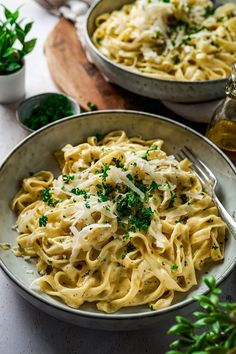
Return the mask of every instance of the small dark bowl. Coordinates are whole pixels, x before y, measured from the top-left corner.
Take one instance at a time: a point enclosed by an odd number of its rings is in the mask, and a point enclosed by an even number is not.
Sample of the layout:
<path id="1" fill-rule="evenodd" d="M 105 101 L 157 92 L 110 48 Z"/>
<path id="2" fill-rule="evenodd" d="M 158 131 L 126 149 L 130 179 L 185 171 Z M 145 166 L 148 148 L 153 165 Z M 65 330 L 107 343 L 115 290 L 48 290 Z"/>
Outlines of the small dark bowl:
<path id="1" fill-rule="evenodd" d="M 36 95 L 29 98 L 21 102 L 16 111 L 16 117 L 19 124 L 26 130 L 30 132 L 33 132 L 34 130 L 28 127 L 25 123 L 25 122 L 30 115 L 34 108 L 45 101 L 46 100 L 51 96 L 54 95 L 61 95 L 67 98 L 71 105 L 71 109 L 73 113 L 73 115 L 75 114 L 79 114 L 80 112 L 80 108 L 76 101 L 70 97 L 61 93 L 56 93 L 51 92 L 49 93 L 45 93 Z"/>

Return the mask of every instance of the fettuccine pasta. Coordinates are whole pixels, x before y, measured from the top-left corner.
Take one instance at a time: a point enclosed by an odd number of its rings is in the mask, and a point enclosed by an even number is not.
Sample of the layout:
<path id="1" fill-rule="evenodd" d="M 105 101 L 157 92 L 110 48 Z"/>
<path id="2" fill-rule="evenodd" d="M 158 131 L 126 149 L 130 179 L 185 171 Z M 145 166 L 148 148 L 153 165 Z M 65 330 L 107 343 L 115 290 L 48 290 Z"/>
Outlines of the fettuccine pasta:
<path id="1" fill-rule="evenodd" d="M 116 131 L 108 134 L 100 140 L 96 136 L 88 137 L 87 142 L 75 146 L 67 145 L 56 155 L 63 172 L 56 179 L 50 171 L 41 171 L 23 180 L 22 188 L 12 202 L 12 208 L 18 214 L 17 229 L 20 234 L 17 238 L 18 247 L 17 256 L 35 257 L 37 261 L 37 269 L 41 276 L 36 281 L 43 292 L 60 299 L 72 308 L 79 308 L 84 302 L 94 302 L 99 310 L 110 313 L 125 307 L 147 304 L 154 310 L 168 306 L 172 303 L 175 292 L 186 292 L 197 284 L 196 273 L 208 262 L 214 263 L 224 258 L 225 226 L 210 196 L 203 190 L 198 178 L 192 171 L 188 159 L 178 162 L 172 155 L 168 156 L 162 149 L 163 140 L 158 139 L 145 141 L 138 137 L 128 138 L 124 131 Z"/>
<path id="2" fill-rule="evenodd" d="M 92 37 L 94 44 L 102 54 L 111 60 L 127 69 L 140 74 L 163 79 L 199 81 L 221 79 L 229 76 L 235 59 L 236 45 L 236 6 L 232 3 L 228 3 L 217 8 L 213 9 L 213 2 L 209 0 L 137 0 L 133 3 L 123 6 L 122 9 L 100 15 L 96 20 L 96 29 Z"/>

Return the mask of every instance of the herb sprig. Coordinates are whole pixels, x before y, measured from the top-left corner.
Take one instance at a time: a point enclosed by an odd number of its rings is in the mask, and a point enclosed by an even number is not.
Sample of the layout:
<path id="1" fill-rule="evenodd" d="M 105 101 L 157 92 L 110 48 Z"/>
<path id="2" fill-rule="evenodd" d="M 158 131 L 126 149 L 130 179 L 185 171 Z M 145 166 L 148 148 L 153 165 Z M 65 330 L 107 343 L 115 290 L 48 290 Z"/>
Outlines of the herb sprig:
<path id="1" fill-rule="evenodd" d="M 23 65 L 23 57 L 32 51 L 36 43 L 36 39 L 25 40 L 32 27 L 33 23 L 34 22 L 30 22 L 24 25 L 22 24 L 22 20 L 19 20 L 19 8 L 14 12 L 9 11 L 9 10 L 1 4 L 1 8 L 3 8 L 3 13 L 5 18 L 0 18 L 0 75 L 7 75 L 12 73 L 20 69 Z"/>
<path id="2" fill-rule="evenodd" d="M 169 329 L 168 333 L 176 335 L 181 338 L 176 340 L 170 345 L 171 350 L 165 354 L 180 354 L 184 353 L 189 354 L 199 353 L 204 354 L 224 354 L 229 353 L 230 349 L 236 348 L 236 304 L 221 301 L 220 296 L 222 293 L 221 289 L 216 287 L 216 279 L 212 276 L 204 277 L 204 281 L 210 291 L 209 295 L 203 295 L 195 296 L 194 299 L 197 300 L 203 311 L 198 311 L 193 313 L 193 314 L 197 321 L 193 322 L 182 316 L 176 316 L 176 324 Z"/>

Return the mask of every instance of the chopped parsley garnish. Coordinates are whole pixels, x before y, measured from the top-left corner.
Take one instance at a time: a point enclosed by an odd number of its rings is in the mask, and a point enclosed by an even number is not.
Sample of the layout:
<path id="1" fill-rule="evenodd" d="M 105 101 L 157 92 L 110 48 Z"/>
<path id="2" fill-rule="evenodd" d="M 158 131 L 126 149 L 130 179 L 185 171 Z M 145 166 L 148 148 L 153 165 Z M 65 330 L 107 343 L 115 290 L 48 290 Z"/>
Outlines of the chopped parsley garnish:
<path id="1" fill-rule="evenodd" d="M 61 94 L 52 94 L 47 98 L 43 100 L 38 104 L 34 105 L 34 107 L 30 114 L 23 123 L 33 130 L 36 130 L 48 124 L 56 121 L 62 118 L 70 116 L 74 114 L 74 110 L 72 109 L 71 104 L 67 97 Z M 9 34 L 1 32 L 2 36 L 6 34 L 7 37 Z M 20 31 L 22 37 L 22 31 L 18 28 L 17 31 Z M 3 46 L 3 44 L 0 45 Z M 2 31 L 2 26 L 1 29 Z M 9 60 L 10 63 L 10 59 Z"/>
<path id="2" fill-rule="evenodd" d="M 176 193 L 175 193 L 171 191 L 171 197 L 169 201 L 168 208 L 167 206 L 168 209 L 173 207 L 174 205 L 175 200 L 177 197 Z"/>
<path id="3" fill-rule="evenodd" d="M 133 180 L 133 176 L 131 174 L 127 174 L 127 178 L 131 181 Z"/>
<path id="4" fill-rule="evenodd" d="M 106 162 L 104 165 L 103 163 L 102 170 L 102 180 L 105 181 L 108 176 L 108 175 L 107 171 L 111 169 L 110 168 Z"/>
<path id="5" fill-rule="evenodd" d="M 134 245 L 133 245 L 129 243 L 127 246 L 127 253 L 129 253 L 137 249 L 136 248 Z"/>
<path id="6" fill-rule="evenodd" d="M 108 200 L 108 196 L 105 194 L 101 192 L 98 192 L 98 197 L 99 195 L 98 201 L 100 202 L 104 202 Z"/>
<path id="7" fill-rule="evenodd" d="M 48 221 L 48 217 L 46 216 L 41 216 L 39 219 L 39 226 L 41 227 L 46 226 L 46 225 Z"/>
<path id="8" fill-rule="evenodd" d="M 188 198 L 186 194 L 182 194 L 181 193 L 180 198 L 183 204 L 187 203 L 188 202 Z"/>
<path id="9" fill-rule="evenodd" d="M 85 204 L 86 209 L 87 208 L 90 209 L 91 208 L 89 204 L 88 203 L 87 201 Z"/>
<path id="10" fill-rule="evenodd" d="M 151 192 L 151 191 L 159 188 L 159 185 L 154 181 L 152 181 L 150 187 L 149 188 L 149 192 Z"/>
<path id="11" fill-rule="evenodd" d="M 148 208 L 144 208 L 138 211 L 135 215 L 135 216 L 130 219 L 130 221 L 131 225 L 140 230 L 147 230 L 150 225 L 151 221 L 151 217 L 154 213 L 150 207 Z M 132 229 L 132 231 L 135 231 L 135 229 Z"/>
<path id="12" fill-rule="evenodd" d="M 70 183 L 68 182 L 74 180 L 75 176 L 73 175 L 63 175 L 63 181 L 66 183 Z"/>
<path id="13" fill-rule="evenodd" d="M 99 202 L 104 202 L 108 200 L 109 195 L 113 192 L 113 188 L 111 184 L 107 184 L 103 183 L 104 184 L 98 184 L 95 186 L 99 189 L 98 194 L 97 192 L 99 198 L 98 199 Z"/>
<path id="14" fill-rule="evenodd" d="M 171 188 L 170 184 L 168 180 L 166 180 L 166 185 L 167 185 L 170 190 Z"/>
<path id="15" fill-rule="evenodd" d="M 209 6 L 205 8 L 205 12 L 204 17 L 206 18 L 214 14 L 215 10 L 213 7 L 209 7 Z"/>
<path id="16" fill-rule="evenodd" d="M 42 190 L 41 194 L 42 198 L 43 201 L 48 203 L 50 202 L 52 198 L 52 194 L 49 188 L 44 188 L 46 189 Z"/>
<path id="17" fill-rule="evenodd" d="M 190 35 L 187 36 L 183 38 L 183 43 L 186 45 L 188 45 L 192 38 Z"/>
<path id="18" fill-rule="evenodd" d="M 141 181 L 137 181 L 135 184 L 137 188 L 143 192 L 144 194 L 148 192 L 149 190 L 147 186 Z"/>
<path id="19" fill-rule="evenodd" d="M 178 265 L 175 263 L 174 263 L 171 268 L 171 271 L 177 270 L 178 269 Z"/>
<path id="20" fill-rule="evenodd" d="M 113 158 L 112 161 L 116 164 L 114 165 L 118 168 L 122 168 L 123 169 L 124 168 L 124 164 L 118 159 L 117 158 Z"/>
<path id="21" fill-rule="evenodd" d="M 91 111 L 97 111 L 98 109 L 98 107 L 93 103 L 92 102 L 88 102 L 87 104 L 88 108 L 90 108 Z"/>
<path id="22" fill-rule="evenodd" d="M 103 206 L 103 207 L 105 210 L 110 211 L 110 207 L 108 206 Z"/>
<path id="23" fill-rule="evenodd" d="M 133 192 L 129 192 L 122 198 L 121 198 L 117 205 L 117 210 L 121 217 L 130 216 L 132 213 L 132 208 L 136 206 L 140 203 L 140 199 L 139 195 Z"/>
<path id="24" fill-rule="evenodd" d="M 177 196 L 175 192 L 171 191 L 171 195 L 167 209 L 172 208 L 174 205 L 175 200 L 177 197 Z M 168 187 L 168 189 L 171 189 L 171 186 L 168 180 L 166 180 L 166 184 Z"/>
<path id="25" fill-rule="evenodd" d="M 173 58 L 174 65 L 175 64 L 176 64 L 180 63 L 180 59 L 179 55 L 175 55 Z"/>
<path id="26" fill-rule="evenodd" d="M 152 145 L 145 153 L 142 157 L 142 159 L 146 160 L 147 162 L 148 160 L 149 152 L 154 151 L 159 149 L 160 148 L 156 145 Z"/>
<path id="27" fill-rule="evenodd" d="M 84 190 L 82 189 L 77 188 L 73 188 L 71 191 L 71 193 L 72 193 L 76 195 L 83 195 L 84 199 L 86 200 L 90 198 L 89 194 Z"/>
<path id="28" fill-rule="evenodd" d="M 48 204 L 50 206 L 56 207 L 55 206 L 56 204 L 62 201 L 61 199 L 58 199 L 55 201 L 52 200 L 52 193 L 49 188 L 45 188 L 45 189 L 41 191 L 41 196 L 42 200 Z"/>
<path id="29" fill-rule="evenodd" d="M 159 185 L 154 181 L 153 180 L 149 186 L 144 185 L 142 181 L 138 181 L 135 185 L 136 185 L 136 187 L 140 189 L 145 195 L 145 201 L 149 201 L 148 200 L 150 196 L 152 191 L 154 191 L 154 190 L 159 188 Z"/>
<path id="30" fill-rule="evenodd" d="M 111 184 L 104 184 L 103 182 L 103 186 L 105 190 L 106 195 L 108 195 L 112 193 L 113 192 L 113 188 Z"/>
<path id="31" fill-rule="evenodd" d="M 130 232 L 126 231 L 123 236 L 123 239 L 128 239 L 129 237 L 129 233 Z"/>
<path id="32" fill-rule="evenodd" d="M 136 230 L 147 230 L 151 222 L 151 218 L 154 213 L 150 207 L 146 208 L 141 200 L 139 195 L 132 191 L 128 191 L 123 197 L 119 195 L 119 199 L 117 201 L 117 210 L 120 217 L 130 217 L 128 221 L 130 225 L 127 232 L 136 232 Z"/>

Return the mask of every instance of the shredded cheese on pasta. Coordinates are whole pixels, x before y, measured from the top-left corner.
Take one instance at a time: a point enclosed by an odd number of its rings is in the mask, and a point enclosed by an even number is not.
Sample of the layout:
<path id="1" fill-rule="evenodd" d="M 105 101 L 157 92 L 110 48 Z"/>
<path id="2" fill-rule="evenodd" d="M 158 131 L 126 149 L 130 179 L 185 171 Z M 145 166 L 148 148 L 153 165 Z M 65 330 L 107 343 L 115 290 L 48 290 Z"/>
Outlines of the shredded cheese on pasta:
<path id="1" fill-rule="evenodd" d="M 116 63 L 132 71 L 153 77 L 165 79 L 198 81 L 220 79 L 228 77 L 235 59 L 236 43 L 236 6 L 232 3 L 228 3 L 217 8 L 213 9 L 213 2 L 208 0 L 137 0 L 133 3 L 123 6 L 120 10 L 100 15 L 96 20 L 97 27 L 92 38 L 95 45 L 101 53 Z"/>
<path id="2" fill-rule="evenodd" d="M 86 143 L 75 146 L 67 145 L 57 155 L 63 172 L 56 179 L 50 171 L 41 171 L 23 180 L 22 188 L 12 202 L 12 207 L 18 214 L 17 229 L 20 234 L 17 238 L 18 246 L 17 255 L 28 258 L 35 257 L 37 261 L 37 269 L 41 276 L 36 282 L 43 292 L 60 299 L 71 307 L 78 308 L 85 302 L 95 302 L 98 309 L 110 313 L 125 307 L 147 304 L 154 310 L 168 306 L 172 303 L 175 292 L 186 292 L 197 284 L 196 272 L 202 269 L 206 262 L 215 262 L 223 259 L 225 234 L 225 226 L 210 196 L 203 190 L 198 178 L 192 171 L 188 159 L 178 162 L 172 155 L 168 156 L 162 149 L 163 141 L 159 139 L 146 141 L 136 137 L 128 139 L 124 131 L 116 131 L 108 134 L 99 142 L 95 136 L 88 138 Z"/>

